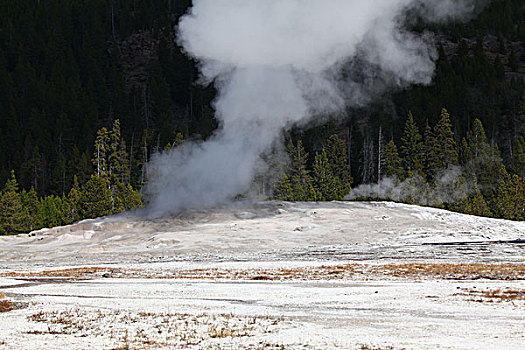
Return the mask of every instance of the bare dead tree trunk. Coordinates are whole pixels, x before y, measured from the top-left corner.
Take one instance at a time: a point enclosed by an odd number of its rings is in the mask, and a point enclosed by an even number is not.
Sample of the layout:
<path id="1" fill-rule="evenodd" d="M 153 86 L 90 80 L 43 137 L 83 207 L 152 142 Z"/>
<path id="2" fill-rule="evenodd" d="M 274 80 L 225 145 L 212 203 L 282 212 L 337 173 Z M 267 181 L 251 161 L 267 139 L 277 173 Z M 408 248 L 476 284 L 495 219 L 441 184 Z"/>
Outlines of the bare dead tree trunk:
<path id="1" fill-rule="evenodd" d="M 377 179 L 378 183 L 381 179 L 382 175 L 382 162 L 384 154 L 383 145 L 383 138 L 382 129 L 381 125 L 379 129 L 378 140 L 378 144 L 377 165 Z"/>
<path id="2" fill-rule="evenodd" d="M 374 142 L 372 142 L 369 134 L 367 134 L 363 144 L 363 156 L 362 177 L 363 183 L 369 183 L 373 181 L 374 167 L 375 162 L 374 153 Z"/>
<path id="3" fill-rule="evenodd" d="M 133 168 L 132 169 L 133 163 L 133 157 L 134 139 L 134 133 L 132 133 L 131 143 L 130 150 L 129 167 L 129 174 L 128 183 L 131 182 L 131 172 Z"/>
<path id="4" fill-rule="evenodd" d="M 346 129 L 347 152 L 348 170 L 350 177 L 352 174 L 352 164 L 351 159 L 352 161 L 351 152 L 352 138 L 353 128 L 353 124 L 352 126 Z"/>

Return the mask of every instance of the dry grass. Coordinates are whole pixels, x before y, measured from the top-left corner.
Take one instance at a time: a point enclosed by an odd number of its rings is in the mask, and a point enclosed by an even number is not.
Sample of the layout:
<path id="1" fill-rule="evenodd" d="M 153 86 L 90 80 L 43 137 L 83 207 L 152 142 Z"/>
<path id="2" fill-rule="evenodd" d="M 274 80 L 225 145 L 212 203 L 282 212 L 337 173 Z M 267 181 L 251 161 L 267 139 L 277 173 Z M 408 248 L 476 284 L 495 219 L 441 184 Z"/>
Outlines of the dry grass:
<path id="1" fill-rule="evenodd" d="M 397 279 L 443 279 L 466 280 L 488 279 L 493 280 L 525 280 L 525 264 L 467 264 L 433 263 L 376 264 L 366 264 L 354 263 L 329 266 L 320 266 L 289 268 L 275 268 L 263 269 L 259 268 L 239 269 L 226 269 L 210 268 L 179 270 L 150 270 L 92 267 L 52 270 L 37 272 L 3 272 L 0 276 L 33 279 L 43 279 L 58 278 L 66 280 L 81 280 L 101 278 L 131 278 L 186 279 L 235 280 L 270 281 L 309 280 L 377 280 L 386 278 Z"/>
<path id="2" fill-rule="evenodd" d="M 284 319 L 272 317 L 254 317 L 238 316 L 231 314 L 173 314 L 149 312 L 142 312 L 138 313 L 121 310 L 87 310 L 78 309 L 65 311 L 39 312 L 28 316 L 28 320 L 37 324 L 27 330 L 25 334 L 38 335 L 71 335 L 76 337 L 91 336 L 103 336 L 114 341 L 115 349 L 135 349 L 174 348 L 195 346 L 206 340 L 212 341 L 224 338 L 247 337 L 271 333 L 283 326 Z M 276 345 L 271 349 L 277 349 Z"/>
<path id="3" fill-rule="evenodd" d="M 407 264 L 400 264 L 378 265 L 376 271 L 380 273 L 382 269 L 384 274 L 395 277 L 404 277 L 425 276 L 446 279 L 472 280 L 477 279 L 506 280 L 521 280 L 525 279 L 525 265 L 521 264 L 454 264 L 434 263 L 430 264 L 420 263 L 411 263 Z"/>
<path id="4" fill-rule="evenodd" d="M 460 293 L 453 294 L 456 296 L 463 296 L 469 298 L 466 300 L 484 303 L 490 303 L 497 302 L 495 303 L 518 301 L 525 301 L 525 290 L 518 290 L 509 288 L 505 289 L 489 289 L 485 290 L 469 289 L 466 288 Z"/>
<path id="5" fill-rule="evenodd" d="M 12 311 L 14 308 L 13 304 L 7 300 L 0 300 L 0 313 Z"/>
<path id="6" fill-rule="evenodd" d="M 360 344 L 358 348 L 360 350 L 394 350 L 394 348 L 390 346 L 385 347 L 381 347 L 372 345 Z"/>
<path id="7" fill-rule="evenodd" d="M 0 277 L 5 277 L 28 278 L 28 279 L 35 278 L 62 278 L 69 280 L 90 279 L 94 278 L 110 276 L 121 270 L 119 269 L 96 267 L 83 267 L 81 268 L 76 268 L 53 270 L 49 270 L 37 272 L 17 271 L 6 272 L 0 273 Z"/>
<path id="8" fill-rule="evenodd" d="M 2 299 L 6 297 L 4 293 L 0 292 L 0 299 Z"/>

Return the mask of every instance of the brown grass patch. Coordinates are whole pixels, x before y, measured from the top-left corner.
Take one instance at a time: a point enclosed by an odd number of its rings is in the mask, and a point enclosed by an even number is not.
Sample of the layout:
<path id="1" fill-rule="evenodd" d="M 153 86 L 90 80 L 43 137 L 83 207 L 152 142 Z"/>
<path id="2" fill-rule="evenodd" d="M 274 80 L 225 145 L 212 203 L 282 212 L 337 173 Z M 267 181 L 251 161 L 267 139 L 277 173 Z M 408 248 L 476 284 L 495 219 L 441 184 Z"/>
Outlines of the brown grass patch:
<path id="1" fill-rule="evenodd" d="M 119 310 L 89 310 L 77 309 L 76 310 L 41 312 L 36 313 L 27 317 L 28 320 L 40 324 L 37 328 L 29 329 L 24 333 L 36 335 L 70 335 L 78 337 L 89 336 L 103 336 L 114 341 L 114 349 L 183 348 L 199 345 L 202 341 L 236 337 L 251 337 L 274 332 L 281 328 L 284 319 L 264 316 L 253 317 L 241 316 L 230 314 L 197 314 L 142 312 L 138 313 Z"/>
<path id="2" fill-rule="evenodd" d="M 361 350 L 394 350 L 394 348 L 390 346 L 384 347 L 382 347 L 371 345 L 360 344 L 358 349 Z"/>
<path id="3" fill-rule="evenodd" d="M 9 272 L 1 273 L 0 276 L 16 278 L 36 279 L 43 278 L 59 278 L 69 281 L 103 278 L 184 279 L 237 280 L 268 281 L 311 280 L 378 280 L 387 278 L 396 279 L 435 279 L 468 280 L 486 279 L 493 280 L 525 280 L 525 264 L 473 264 L 431 263 L 373 264 L 351 263 L 353 264 L 328 265 L 290 268 L 252 268 L 244 269 L 222 268 L 206 268 L 179 270 L 150 270 L 92 267 L 52 270 L 37 272 Z"/>
<path id="4" fill-rule="evenodd" d="M 14 308 L 14 306 L 7 300 L 0 300 L 0 313 L 12 311 Z"/>
<path id="5" fill-rule="evenodd" d="M 4 293 L 0 292 L 0 299 L 2 299 L 6 297 Z"/>
<path id="6" fill-rule="evenodd" d="M 518 290 L 509 288 L 503 289 L 481 290 L 473 289 L 469 289 L 465 288 L 459 293 L 454 294 L 454 296 L 462 296 L 467 297 L 469 301 L 481 302 L 490 303 L 496 302 L 496 303 L 516 301 L 525 301 L 525 290 Z"/>
<path id="7" fill-rule="evenodd" d="M 433 263 L 429 264 L 423 263 L 410 263 L 406 264 L 398 264 L 378 265 L 372 269 L 372 273 L 382 273 L 388 276 L 397 277 L 418 277 L 416 276 L 444 279 L 473 280 L 479 279 L 502 280 L 521 280 L 525 279 L 525 265 L 521 264 L 465 264 Z"/>
<path id="8" fill-rule="evenodd" d="M 120 269 L 97 267 L 84 267 L 80 268 L 76 268 L 53 270 L 49 270 L 37 272 L 15 271 L 0 273 L 0 277 L 28 278 L 28 279 L 35 278 L 63 278 L 67 280 L 89 279 L 109 276 L 120 271 Z"/>

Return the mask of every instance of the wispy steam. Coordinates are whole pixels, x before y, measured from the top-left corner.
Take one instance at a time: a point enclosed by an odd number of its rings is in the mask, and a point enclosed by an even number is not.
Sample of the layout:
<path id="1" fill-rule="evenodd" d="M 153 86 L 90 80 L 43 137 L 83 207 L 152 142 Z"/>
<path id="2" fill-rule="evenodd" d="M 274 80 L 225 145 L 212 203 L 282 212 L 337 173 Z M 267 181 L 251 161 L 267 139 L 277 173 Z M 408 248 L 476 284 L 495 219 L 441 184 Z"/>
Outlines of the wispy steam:
<path id="1" fill-rule="evenodd" d="M 172 211 L 190 207 L 210 206 L 227 200 L 248 189 L 253 176 L 261 161 L 259 155 L 270 148 L 284 129 L 311 121 L 313 117 L 336 113 L 347 104 L 365 103 L 377 89 L 415 83 L 430 83 L 436 56 L 431 36 L 411 34 L 404 27 L 406 13 L 418 14 L 426 20 L 437 21 L 464 15 L 473 9 L 474 0 L 426 0 L 194 0 L 192 9 L 181 19 L 178 29 L 178 39 L 187 54 L 199 60 L 203 83 L 215 83 L 219 93 L 214 106 L 220 126 L 216 134 L 206 143 L 189 143 L 166 154 L 157 155 L 152 161 L 153 175 L 146 190 L 152 197 L 153 210 Z"/>
<path id="2" fill-rule="evenodd" d="M 445 203 L 454 203 L 464 199 L 473 193 L 474 189 L 470 187 L 466 181 L 461 168 L 457 166 L 453 166 L 440 172 L 436 177 L 434 186 L 430 186 L 422 177 L 417 174 L 400 182 L 396 177 L 387 177 L 382 179 L 377 183 L 360 185 L 352 190 L 345 198 L 346 200 L 366 199 L 391 200 L 401 202 L 415 203 L 425 205 L 439 205 Z"/>

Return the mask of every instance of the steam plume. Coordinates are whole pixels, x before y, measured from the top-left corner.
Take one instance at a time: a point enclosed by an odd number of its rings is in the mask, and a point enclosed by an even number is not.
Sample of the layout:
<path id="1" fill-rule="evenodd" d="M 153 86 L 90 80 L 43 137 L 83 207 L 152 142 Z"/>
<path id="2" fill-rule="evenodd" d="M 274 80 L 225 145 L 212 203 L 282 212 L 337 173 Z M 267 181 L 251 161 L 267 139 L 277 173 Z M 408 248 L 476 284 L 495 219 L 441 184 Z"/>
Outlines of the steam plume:
<path id="1" fill-rule="evenodd" d="M 157 155 L 152 161 L 153 175 L 145 191 L 152 196 L 152 209 L 158 211 L 176 211 L 184 208 L 210 206 L 227 200 L 247 190 L 261 161 L 259 156 L 274 144 L 283 130 L 298 124 L 311 122 L 312 118 L 336 113 L 349 103 L 354 105 L 364 103 L 380 88 L 410 84 L 425 84 L 431 81 L 436 53 L 430 36 L 413 34 L 404 29 L 407 12 L 430 21 L 441 21 L 466 15 L 474 9 L 477 2 L 472 0 L 242 0 L 193 0 L 193 6 L 181 20 L 178 27 L 178 39 L 186 53 L 199 61 L 203 83 L 214 83 L 219 90 L 214 106 L 220 126 L 216 134 L 204 143 L 188 143 L 168 153 Z M 355 67 L 342 78 L 340 72 L 348 67 Z M 355 72 L 359 67 L 359 77 Z"/>
<path id="2" fill-rule="evenodd" d="M 431 186 L 420 176 L 416 174 L 411 177 L 401 181 L 394 177 L 386 177 L 381 179 L 378 183 L 368 184 L 362 184 L 357 187 L 352 189 L 349 194 L 345 197 L 346 200 L 365 199 L 389 200 L 428 205 L 439 205 L 445 203 L 453 203 L 464 199 L 476 191 L 465 181 L 465 175 L 460 167 L 456 166 L 451 166 L 437 174 L 435 181 L 435 186 Z"/>

